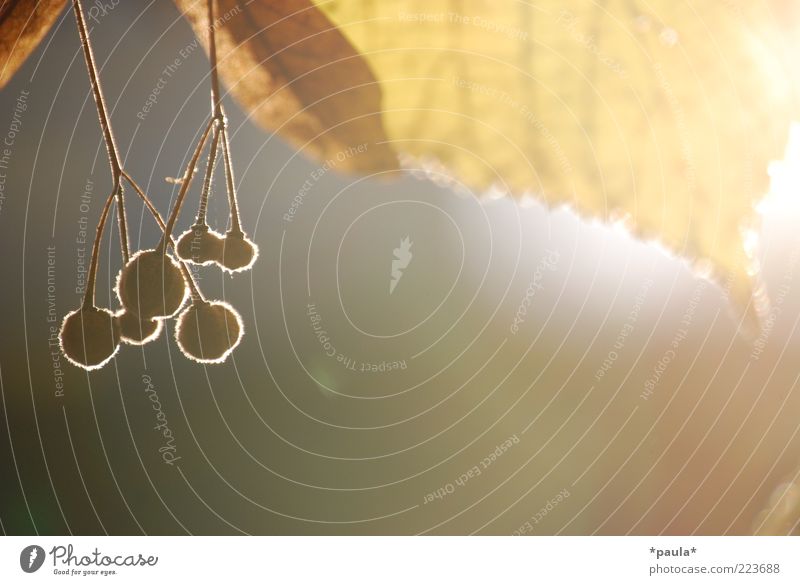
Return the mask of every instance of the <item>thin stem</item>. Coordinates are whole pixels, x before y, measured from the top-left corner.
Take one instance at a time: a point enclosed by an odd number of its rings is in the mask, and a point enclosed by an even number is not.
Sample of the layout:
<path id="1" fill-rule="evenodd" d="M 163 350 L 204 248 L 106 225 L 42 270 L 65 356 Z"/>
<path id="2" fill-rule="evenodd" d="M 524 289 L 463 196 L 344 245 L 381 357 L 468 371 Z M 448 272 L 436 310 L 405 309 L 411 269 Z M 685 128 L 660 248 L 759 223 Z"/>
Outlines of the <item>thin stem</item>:
<path id="1" fill-rule="evenodd" d="M 206 215 L 208 199 L 210 193 L 214 170 L 216 162 L 218 148 L 220 135 L 220 128 L 216 127 L 212 138 L 202 190 L 198 212 L 195 225 L 200 226 L 207 226 Z"/>
<path id="2" fill-rule="evenodd" d="M 206 301 L 199 288 L 196 284 L 192 275 L 185 262 L 178 260 L 180 266 L 185 278 L 189 285 L 190 291 L 193 301 Z"/>
<path id="3" fill-rule="evenodd" d="M 148 209 L 161 230 L 165 233 L 166 226 L 160 214 L 146 194 L 128 173 L 123 168 L 122 175 L 133 188 Z M 179 264 L 186 279 L 189 284 L 193 298 L 205 300 L 202 294 L 196 284 L 185 262 L 178 259 Z M 175 244 L 174 239 L 170 236 L 168 244 L 175 249 Z"/>
<path id="4" fill-rule="evenodd" d="M 164 250 L 166 241 L 170 237 L 184 200 L 187 193 L 196 170 L 197 164 L 212 126 L 216 125 L 217 121 L 213 119 L 208 123 L 185 172 L 175 204 L 165 226 L 163 235 L 158 247 Z"/>
<path id="5" fill-rule="evenodd" d="M 162 217 L 149 198 L 135 181 L 127 172 L 123 170 L 123 176 L 133 188 L 149 211 L 154 218 L 162 232 L 162 234 L 165 228 L 165 224 Z"/>
<path id="6" fill-rule="evenodd" d="M 215 0 L 207 0 L 208 14 L 209 59 L 211 67 L 210 75 L 211 79 L 211 93 L 213 117 L 220 122 L 223 141 L 222 145 L 225 170 L 227 191 L 229 200 L 231 227 L 230 231 L 238 235 L 242 234 L 235 190 L 232 166 L 230 159 L 230 149 L 227 130 L 227 121 L 222 108 L 218 72 L 216 45 L 214 6 Z M 205 223 L 205 210 L 203 206 L 203 220 Z M 201 199 L 201 208 L 204 203 Z"/>
<path id="7" fill-rule="evenodd" d="M 221 120 L 224 119 L 221 103 L 221 96 L 218 76 L 215 27 L 214 4 L 214 0 L 208 0 L 207 4 L 208 12 L 208 30 L 209 58 L 211 66 L 211 92 L 212 110 L 214 118 Z"/>
<path id="8" fill-rule="evenodd" d="M 87 277 L 86 290 L 84 291 L 83 308 L 89 308 L 94 307 L 95 297 L 95 286 L 100 244 L 102 239 L 102 235 L 110 207 L 115 198 L 115 193 L 112 191 L 107 200 L 102 211 L 100 219 L 96 228 L 96 233 L 92 249 L 89 272 Z"/>
<path id="9" fill-rule="evenodd" d="M 239 213 L 235 189 L 232 165 L 230 158 L 230 148 L 227 129 L 225 123 L 222 128 L 222 136 L 223 140 L 222 145 L 228 196 L 229 200 L 231 226 L 230 231 L 238 235 L 243 233 L 241 229 Z"/>
<path id="10" fill-rule="evenodd" d="M 121 172 L 120 160 L 106 108 L 91 44 L 86 25 L 83 10 L 79 0 L 74 0 L 72 2 L 85 59 L 88 73 L 90 78 L 95 102 L 107 149 L 109 161 L 114 179 L 118 179 Z"/>
<path id="11" fill-rule="evenodd" d="M 122 169 L 119 155 L 108 114 L 90 39 L 86 25 L 85 18 L 81 4 L 79 0 L 73 0 L 73 7 L 85 60 L 87 70 L 90 80 L 97 112 L 102 130 L 112 175 L 113 188 L 117 198 L 117 215 L 120 233 L 120 241 L 123 261 L 127 263 L 129 256 L 129 245 L 127 233 L 127 223 L 124 204 L 124 197 L 121 190 L 120 177 Z"/>
<path id="12" fill-rule="evenodd" d="M 114 190 L 116 195 L 117 209 L 117 218 L 120 235 L 120 239 L 122 258 L 124 264 L 128 263 L 130 255 L 127 228 L 127 221 L 122 184 L 119 178 L 115 181 Z"/>

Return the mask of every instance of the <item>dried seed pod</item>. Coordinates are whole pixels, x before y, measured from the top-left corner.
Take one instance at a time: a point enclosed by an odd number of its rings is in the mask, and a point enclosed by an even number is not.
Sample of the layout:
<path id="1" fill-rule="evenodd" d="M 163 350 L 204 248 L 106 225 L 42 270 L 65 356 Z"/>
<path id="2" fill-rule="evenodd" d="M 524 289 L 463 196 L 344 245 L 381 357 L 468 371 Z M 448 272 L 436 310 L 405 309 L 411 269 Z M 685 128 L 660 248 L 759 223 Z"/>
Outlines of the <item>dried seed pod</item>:
<path id="1" fill-rule="evenodd" d="M 182 234 L 177 242 L 176 249 L 176 253 L 181 260 L 195 264 L 202 265 L 218 262 L 222 255 L 223 244 L 224 240 L 222 235 L 203 224 L 196 224 Z"/>
<path id="2" fill-rule="evenodd" d="M 71 363 L 88 370 L 98 369 L 107 363 L 116 353 L 119 347 L 120 336 L 119 325 L 115 315 L 110 310 L 85 305 L 66 315 L 62 323 L 59 338 L 60 345 L 62 352 Z"/>
<path id="3" fill-rule="evenodd" d="M 188 290 L 184 276 L 178 264 L 159 248 L 153 250 L 138 251 L 123 268 L 118 275 L 116 289 L 120 301 L 126 310 L 143 320 L 171 317 L 182 307 L 188 295 Z"/>
<path id="4" fill-rule="evenodd" d="M 185 309 L 177 319 L 175 335 L 179 347 L 186 357 L 202 363 L 222 363 L 239 343 L 243 334 L 243 327 L 238 312 L 225 302 L 196 299 L 193 304 Z"/>
<path id="5" fill-rule="evenodd" d="M 123 311 L 117 316 L 119 324 L 121 341 L 133 345 L 143 345 L 157 339 L 160 335 L 163 328 L 163 324 L 162 320 L 156 319 L 141 319 L 133 313 L 127 311 Z"/>
<path id="6" fill-rule="evenodd" d="M 258 248 L 242 231 L 228 231 L 224 238 L 220 265 L 222 269 L 231 272 L 239 272 L 249 270 L 253 265 L 258 256 Z"/>

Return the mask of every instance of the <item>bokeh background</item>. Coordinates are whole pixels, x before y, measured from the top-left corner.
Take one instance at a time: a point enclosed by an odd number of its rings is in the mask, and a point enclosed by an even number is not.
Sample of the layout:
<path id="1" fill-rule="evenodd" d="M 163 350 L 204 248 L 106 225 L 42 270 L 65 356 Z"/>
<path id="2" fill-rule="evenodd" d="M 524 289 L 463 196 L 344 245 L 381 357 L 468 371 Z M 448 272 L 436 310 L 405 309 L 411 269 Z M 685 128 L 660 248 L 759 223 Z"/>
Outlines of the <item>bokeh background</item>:
<path id="1" fill-rule="evenodd" d="M 202 267 L 197 276 L 207 297 L 225 299 L 239 310 L 245 324 L 244 341 L 224 365 L 202 366 L 183 358 L 172 339 L 172 328 L 145 348 L 124 347 L 103 370 L 88 373 L 70 366 L 54 352 L 51 328 L 80 303 L 80 269 L 101 208 L 110 186 L 103 145 L 72 16 L 68 11 L 0 97 L 0 133 L 9 148 L 0 209 L 0 307 L 0 526 L 5 534 L 722 534 L 746 534 L 776 488 L 798 478 L 798 322 L 800 303 L 794 281 L 800 270 L 796 168 L 800 155 L 774 167 L 774 187 L 765 211 L 759 255 L 773 306 L 763 332 L 748 338 L 740 333 L 724 288 L 695 276 L 686 263 L 613 227 L 579 220 L 572 211 L 491 198 L 429 173 L 411 173 L 390 182 L 344 176 L 324 169 L 250 123 L 232 100 L 226 100 L 244 225 L 262 252 L 253 271 L 233 277 Z M 208 112 L 208 61 L 189 28 L 170 2 L 112 3 L 90 23 L 114 126 L 128 168 L 165 214 L 178 189 L 164 178 L 179 176 Z M 120 265 L 116 232 L 104 237 L 97 304 L 117 307 L 111 287 Z M 154 247 L 159 232 L 134 197 L 127 198 L 133 246 Z M 404 237 L 411 241 L 411 260 L 390 294 L 392 258 Z M 224 230 L 228 207 L 219 181 L 210 205 L 211 224 Z M 144 107 L 168 64 L 177 62 L 153 105 Z M 181 229 L 191 224 L 196 196 L 181 217 Z M 158 425 L 165 422 L 173 437 L 169 447 Z"/>

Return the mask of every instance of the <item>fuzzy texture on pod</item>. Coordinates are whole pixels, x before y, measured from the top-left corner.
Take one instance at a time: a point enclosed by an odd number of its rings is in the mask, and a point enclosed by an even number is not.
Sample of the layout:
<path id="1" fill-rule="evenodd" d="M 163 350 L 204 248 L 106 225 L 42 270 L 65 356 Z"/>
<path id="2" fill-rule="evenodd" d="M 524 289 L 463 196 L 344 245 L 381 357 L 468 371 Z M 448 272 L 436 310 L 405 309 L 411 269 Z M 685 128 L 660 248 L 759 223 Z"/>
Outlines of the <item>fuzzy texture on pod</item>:
<path id="1" fill-rule="evenodd" d="M 65 357 L 73 364 L 84 369 L 91 370 L 100 368 L 108 362 L 118 351 L 120 338 L 119 323 L 115 315 L 110 310 L 94 307 L 82 307 L 67 314 L 62 322 L 59 338 L 60 348 Z"/>
<path id="2" fill-rule="evenodd" d="M 220 263 L 221 268 L 229 272 L 239 272 L 249 270 L 255 262 L 259 253 L 258 248 L 247 236 L 240 232 L 228 231 L 224 238 L 222 253 L 222 257 Z"/>
<path id="3" fill-rule="evenodd" d="M 160 335 L 163 328 L 163 321 L 156 319 L 142 319 L 130 312 L 124 311 L 117 316 L 119 324 L 120 334 L 121 341 L 133 345 L 143 345 L 157 339 Z"/>
<path id="4" fill-rule="evenodd" d="M 239 343 L 243 334 L 243 326 L 239 315 L 229 304 L 219 301 L 212 301 L 196 300 L 192 305 L 188 307 L 179 315 L 176 325 L 175 336 L 179 347 L 186 357 L 202 363 L 222 363 Z"/>
<path id="5" fill-rule="evenodd" d="M 157 250 L 138 251 L 123 268 L 118 275 L 116 289 L 120 301 L 125 309 L 142 320 L 171 317 L 183 306 L 189 291 L 179 265 L 169 256 Z"/>
<path id="6" fill-rule="evenodd" d="M 222 256 L 223 245 L 224 241 L 223 236 L 217 232 L 208 228 L 206 225 L 195 225 L 180 236 L 177 242 L 176 249 L 177 256 L 184 261 L 199 265 L 204 265 L 219 262 Z"/>

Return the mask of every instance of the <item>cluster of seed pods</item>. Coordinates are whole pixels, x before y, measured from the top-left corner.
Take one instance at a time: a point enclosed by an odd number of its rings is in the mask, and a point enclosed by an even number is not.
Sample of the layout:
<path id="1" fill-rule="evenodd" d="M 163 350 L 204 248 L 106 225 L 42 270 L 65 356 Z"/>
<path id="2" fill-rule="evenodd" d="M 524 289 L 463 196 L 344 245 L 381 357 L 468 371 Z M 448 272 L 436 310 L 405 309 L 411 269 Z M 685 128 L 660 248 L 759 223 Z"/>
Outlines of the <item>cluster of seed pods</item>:
<path id="1" fill-rule="evenodd" d="M 243 333 L 241 317 L 228 303 L 204 299 L 186 264 L 213 265 L 232 273 L 251 269 L 258 255 L 258 249 L 242 230 L 239 217 L 225 117 L 221 107 L 216 71 L 213 32 L 210 39 L 212 62 L 212 118 L 205 128 L 183 176 L 177 197 L 166 224 L 147 195 L 121 166 L 102 95 L 80 0 L 72 0 L 96 103 L 107 146 L 114 184 L 98 222 L 84 298 L 80 307 L 65 316 L 60 333 L 60 345 L 63 353 L 70 362 L 87 370 L 103 367 L 117 352 L 121 344 L 142 345 L 159 338 L 167 319 L 176 318 L 175 337 L 178 346 L 185 356 L 203 363 L 219 363 L 225 360 L 241 340 Z M 115 291 L 122 308 L 115 312 L 95 305 L 95 288 L 100 244 L 111 205 L 116 202 L 123 266 L 117 276 Z M 127 181 L 141 199 L 161 229 L 162 235 L 155 248 L 129 254 L 122 181 Z M 222 150 L 230 211 L 230 229 L 223 235 L 209 228 L 206 219 L 206 210 L 218 151 Z M 198 213 L 194 225 L 175 242 L 171 235 L 210 134 L 211 140 Z M 213 2 L 209 1 L 209 22 L 213 22 Z M 167 251 L 172 248 L 177 260 Z"/>

